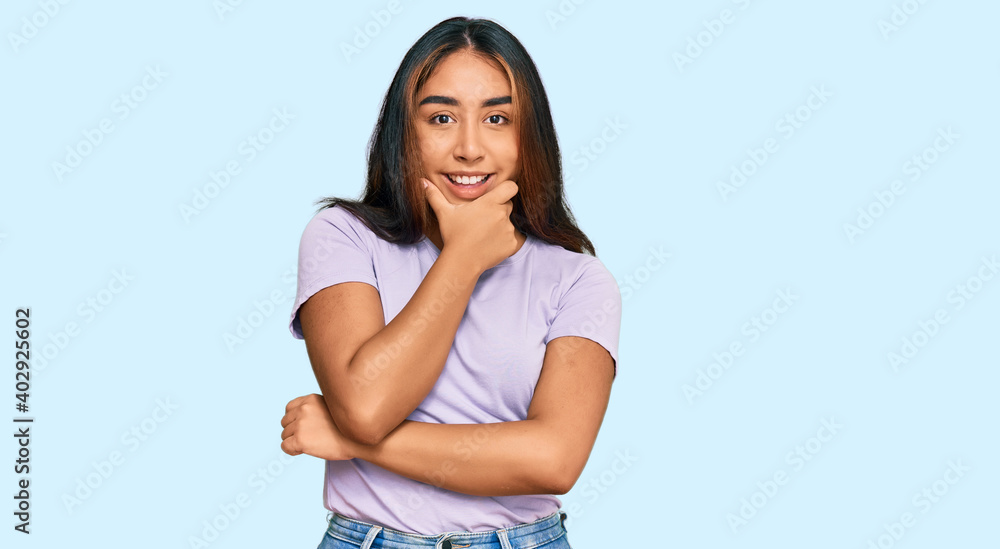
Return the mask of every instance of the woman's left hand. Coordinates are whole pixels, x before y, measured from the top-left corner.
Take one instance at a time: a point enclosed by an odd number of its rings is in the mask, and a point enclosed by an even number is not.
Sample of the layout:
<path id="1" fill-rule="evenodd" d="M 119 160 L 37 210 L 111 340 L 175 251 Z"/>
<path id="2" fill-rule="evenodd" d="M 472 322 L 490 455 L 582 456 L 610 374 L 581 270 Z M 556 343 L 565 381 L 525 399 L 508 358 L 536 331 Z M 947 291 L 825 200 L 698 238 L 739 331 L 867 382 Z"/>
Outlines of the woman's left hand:
<path id="1" fill-rule="evenodd" d="M 323 396 L 318 394 L 311 394 L 295 398 L 286 405 L 286 412 L 280 423 L 284 428 L 281 434 L 283 441 L 280 446 L 285 453 L 295 456 L 303 453 L 327 460 L 348 460 L 356 457 L 355 443 L 342 435 L 339 431 L 330 415 Z"/>

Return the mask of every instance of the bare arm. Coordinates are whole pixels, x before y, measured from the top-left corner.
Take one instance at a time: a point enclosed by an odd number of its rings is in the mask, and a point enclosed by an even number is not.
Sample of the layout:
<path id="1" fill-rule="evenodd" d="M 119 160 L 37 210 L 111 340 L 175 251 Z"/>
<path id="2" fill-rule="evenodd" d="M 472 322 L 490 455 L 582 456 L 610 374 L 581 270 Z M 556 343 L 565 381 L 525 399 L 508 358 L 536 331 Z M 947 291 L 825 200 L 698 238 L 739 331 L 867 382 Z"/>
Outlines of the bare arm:
<path id="1" fill-rule="evenodd" d="M 293 455 L 305 453 L 326 459 L 360 458 L 403 476 L 455 491 L 480 496 L 499 496 L 525 494 L 564 494 L 572 488 L 587 462 L 608 405 L 613 377 L 613 362 L 609 353 L 597 343 L 585 338 L 567 336 L 554 339 L 547 346 L 542 370 L 525 421 L 462 425 L 405 421 L 375 446 L 358 444 L 339 435 L 316 403 L 316 396 L 310 395 L 290 401 L 283 421 L 282 450 Z"/>
<path id="2" fill-rule="evenodd" d="M 376 444 L 401 423 L 426 398 L 441 373 L 473 290 L 480 274 L 517 250 L 517 240 L 509 217 L 512 209 L 511 198 L 518 191 L 515 182 L 505 181 L 471 203 L 451 205 L 434 185 L 425 188 L 427 198 L 437 215 L 444 244 L 441 252 L 406 306 L 386 325 L 377 290 L 365 283 L 341 283 L 321 290 L 307 300 L 300 309 L 300 319 L 310 361 L 331 417 L 342 434 L 362 444 Z"/>
<path id="3" fill-rule="evenodd" d="M 342 283 L 321 290 L 307 300 L 300 309 L 301 326 L 310 360 L 331 417 L 344 435 L 360 443 L 373 444 L 380 440 L 414 410 L 430 391 L 441 372 L 479 274 L 443 250 L 408 303 L 389 323 L 385 325 L 379 296 L 374 287 L 364 283 Z"/>

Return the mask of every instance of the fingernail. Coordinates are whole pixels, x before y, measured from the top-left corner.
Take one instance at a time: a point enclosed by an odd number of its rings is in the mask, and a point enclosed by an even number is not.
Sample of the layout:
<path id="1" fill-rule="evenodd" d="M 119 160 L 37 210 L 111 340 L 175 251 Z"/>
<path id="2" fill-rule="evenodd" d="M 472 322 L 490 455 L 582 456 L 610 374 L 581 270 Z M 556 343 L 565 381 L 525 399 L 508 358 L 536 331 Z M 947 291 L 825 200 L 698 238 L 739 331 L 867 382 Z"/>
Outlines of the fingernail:
<path id="1" fill-rule="evenodd" d="M 429 183 L 427 180 L 422 180 L 422 184 L 425 189 L 428 187 Z"/>

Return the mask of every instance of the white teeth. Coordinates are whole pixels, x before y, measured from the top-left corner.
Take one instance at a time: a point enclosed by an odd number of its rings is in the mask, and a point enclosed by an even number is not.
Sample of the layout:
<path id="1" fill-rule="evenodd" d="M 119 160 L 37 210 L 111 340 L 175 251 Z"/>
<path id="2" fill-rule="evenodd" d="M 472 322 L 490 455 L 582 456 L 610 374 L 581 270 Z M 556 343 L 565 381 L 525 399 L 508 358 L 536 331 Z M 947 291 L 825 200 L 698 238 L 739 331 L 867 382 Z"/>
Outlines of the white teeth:
<path id="1" fill-rule="evenodd" d="M 463 185 L 472 185 L 480 183 L 489 176 L 449 176 L 455 183 Z"/>

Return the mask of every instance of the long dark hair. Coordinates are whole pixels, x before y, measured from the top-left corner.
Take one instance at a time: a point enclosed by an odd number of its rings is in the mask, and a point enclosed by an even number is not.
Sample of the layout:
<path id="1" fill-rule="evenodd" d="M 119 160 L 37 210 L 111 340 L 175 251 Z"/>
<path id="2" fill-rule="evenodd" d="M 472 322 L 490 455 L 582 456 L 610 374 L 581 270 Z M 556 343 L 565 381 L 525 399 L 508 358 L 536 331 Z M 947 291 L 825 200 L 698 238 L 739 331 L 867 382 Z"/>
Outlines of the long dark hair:
<path id="1" fill-rule="evenodd" d="M 596 255 L 593 244 L 578 227 L 565 199 L 560 154 L 547 96 L 536 67 L 523 45 L 507 30 L 491 20 L 456 17 L 441 22 L 425 33 L 406 53 L 383 100 L 378 120 L 368 146 L 366 187 L 360 200 L 329 197 L 318 200 L 319 210 L 339 205 L 352 213 L 384 240 L 400 244 L 413 244 L 422 239 L 434 214 L 426 201 L 419 180 L 422 172 L 414 125 L 417 92 L 439 63 L 450 54 L 467 50 L 497 62 L 507 74 L 512 90 L 512 106 L 520 149 L 515 174 L 518 191 L 512 200 L 511 222 L 517 230 L 574 252 Z"/>

